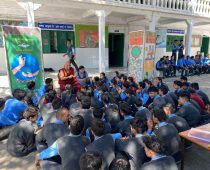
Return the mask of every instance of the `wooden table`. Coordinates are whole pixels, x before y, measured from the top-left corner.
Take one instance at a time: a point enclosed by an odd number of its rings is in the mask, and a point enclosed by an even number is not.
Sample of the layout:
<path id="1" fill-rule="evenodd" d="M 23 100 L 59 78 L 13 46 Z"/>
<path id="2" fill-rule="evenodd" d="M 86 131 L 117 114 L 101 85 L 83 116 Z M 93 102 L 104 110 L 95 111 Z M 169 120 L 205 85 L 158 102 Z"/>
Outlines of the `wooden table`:
<path id="1" fill-rule="evenodd" d="M 184 131 L 178 134 L 182 137 L 183 145 L 183 158 L 181 162 L 181 170 L 185 169 L 184 168 L 184 158 L 185 148 L 184 146 L 185 140 L 192 142 L 192 143 L 197 145 L 202 148 L 208 151 L 210 151 L 210 142 L 205 142 L 205 141 L 194 138 L 188 136 L 188 134 L 190 130 L 186 130 L 188 131 Z M 210 132 L 210 123 L 202 126 L 197 127 L 197 129 L 205 130 Z"/>

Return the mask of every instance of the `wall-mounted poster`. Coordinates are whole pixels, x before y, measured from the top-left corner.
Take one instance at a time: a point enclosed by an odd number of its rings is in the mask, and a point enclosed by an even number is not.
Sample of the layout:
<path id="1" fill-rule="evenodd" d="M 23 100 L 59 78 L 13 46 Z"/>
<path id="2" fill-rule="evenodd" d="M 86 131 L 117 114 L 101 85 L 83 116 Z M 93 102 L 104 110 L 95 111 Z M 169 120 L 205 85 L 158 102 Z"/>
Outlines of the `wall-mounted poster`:
<path id="1" fill-rule="evenodd" d="M 157 30 L 156 33 L 156 48 L 166 48 L 166 38 L 167 30 L 165 29 L 160 29 L 162 30 Z"/>
<path id="2" fill-rule="evenodd" d="M 177 41 L 183 40 L 184 42 L 184 35 L 167 35 L 167 39 L 166 52 L 172 52 L 172 45 L 174 42 L 174 40 L 179 40 Z"/>
<path id="3" fill-rule="evenodd" d="M 98 48 L 99 44 L 99 38 L 98 31 L 82 30 L 80 30 L 80 48 Z"/>
<path id="4" fill-rule="evenodd" d="M 128 71 L 128 75 L 133 77 L 137 82 L 141 81 L 143 78 L 143 65 L 144 47 L 144 31 L 137 31 L 135 32 L 130 32 L 129 35 L 129 58 Z"/>
<path id="5" fill-rule="evenodd" d="M 41 30 L 38 28 L 25 27 L 21 27 L 3 26 L 3 34 L 5 41 L 5 45 L 7 65 L 8 72 L 11 91 L 12 91 L 17 88 L 26 89 L 27 89 L 27 82 L 31 81 L 35 81 L 36 85 L 36 89 L 38 89 L 42 86 L 43 82 L 43 68 L 42 51 L 41 34 Z"/>
<path id="6" fill-rule="evenodd" d="M 144 65 L 144 78 L 151 78 L 152 75 L 154 70 L 155 58 L 155 52 L 156 38 L 156 34 L 157 33 L 153 32 L 146 31 L 145 37 L 146 36 L 145 48 Z"/>

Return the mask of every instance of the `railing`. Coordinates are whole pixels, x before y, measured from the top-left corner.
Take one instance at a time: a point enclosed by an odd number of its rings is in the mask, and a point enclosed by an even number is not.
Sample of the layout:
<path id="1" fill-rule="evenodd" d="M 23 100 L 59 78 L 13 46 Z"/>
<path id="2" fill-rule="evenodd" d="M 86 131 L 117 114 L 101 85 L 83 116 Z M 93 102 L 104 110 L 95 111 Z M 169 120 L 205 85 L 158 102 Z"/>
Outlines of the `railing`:
<path id="1" fill-rule="evenodd" d="M 158 8 L 169 10 L 173 10 L 182 12 L 186 12 L 193 15 L 208 16 L 209 18 L 210 14 L 210 0 L 106 0 L 104 1 L 110 2 L 114 2 L 116 3 L 133 5 L 149 7 Z"/>

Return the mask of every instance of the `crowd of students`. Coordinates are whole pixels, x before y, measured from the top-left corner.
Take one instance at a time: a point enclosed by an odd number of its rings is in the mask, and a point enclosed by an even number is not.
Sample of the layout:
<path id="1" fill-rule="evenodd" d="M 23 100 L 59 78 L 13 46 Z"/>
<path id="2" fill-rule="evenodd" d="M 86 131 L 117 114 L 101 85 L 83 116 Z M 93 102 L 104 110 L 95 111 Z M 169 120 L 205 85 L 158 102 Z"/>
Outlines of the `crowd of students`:
<path id="1" fill-rule="evenodd" d="M 66 84 L 65 90 L 60 94 L 53 88 L 53 79 L 47 78 L 44 85 L 35 93 L 35 82 L 28 82 L 28 91 L 17 89 L 13 92 L 13 96 L 0 99 L 0 132 L 8 127 L 12 127 L 11 131 L 8 138 L 7 149 L 12 156 L 19 157 L 25 156 L 34 151 L 37 151 L 36 162 L 36 166 L 48 170 L 60 169 L 67 170 L 135 170 L 139 169 L 148 170 L 154 169 L 165 170 L 178 170 L 177 164 L 183 159 L 181 150 L 182 144 L 178 133 L 200 125 L 205 124 L 210 122 L 209 105 L 209 98 L 199 87 L 198 83 L 189 83 L 186 77 L 182 76 L 180 80 L 176 80 L 173 85 L 174 89 L 169 90 L 168 86 L 162 82 L 162 78 L 156 77 L 151 81 L 147 79 L 137 83 L 133 78 L 120 74 L 116 71 L 111 81 L 106 77 L 105 73 L 101 73 L 100 77 L 88 78 L 81 80 L 81 91 L 77 91 L 75 87 Z M 192 144 L 186 142 L 185 147 L 190 148 Z"/>
<path id="2" fill-rule="evenodd" d="M 161 71 L 163 75 L 163 77 L 173 77 L 177 75 L 177 71 L 182 77 L 183 75 L 188 76 L 204 74 L 209 74 L 210 72 L 210 60 L 208 56 L 207 55 L 201 56 L 203 55 L 190 56 L 192 57 L 183 55 L 178 58 L 178 61 L 176 61 L 176 57 L 173 56 L 172 55 L 170 59 L 169 56 L 163 56 L 156 64 L 156 70 Z"/>

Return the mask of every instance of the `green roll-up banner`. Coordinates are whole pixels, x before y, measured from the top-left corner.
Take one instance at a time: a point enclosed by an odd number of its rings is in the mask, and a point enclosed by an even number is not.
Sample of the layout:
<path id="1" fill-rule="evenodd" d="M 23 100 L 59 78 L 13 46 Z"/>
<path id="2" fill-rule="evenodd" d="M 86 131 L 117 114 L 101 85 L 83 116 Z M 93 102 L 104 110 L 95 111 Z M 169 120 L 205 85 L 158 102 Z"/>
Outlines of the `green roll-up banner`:
<path id="1" fill-rule="evenodd" d="M 9 79 L 11 91 L 12 91 L 17 88 L 23 89 L 26 90 L 27 88 L 27 82 L 31 81 L 35 81 L 36 85 L 36 90 L 40 88 L 42 86 L 44 77 L 43 72 L 43 65 L 42 50 L 41 31 L 39 28 L 33 27 L 6 26 L 2 26 L 5 45 L 7 67 Z"/>

